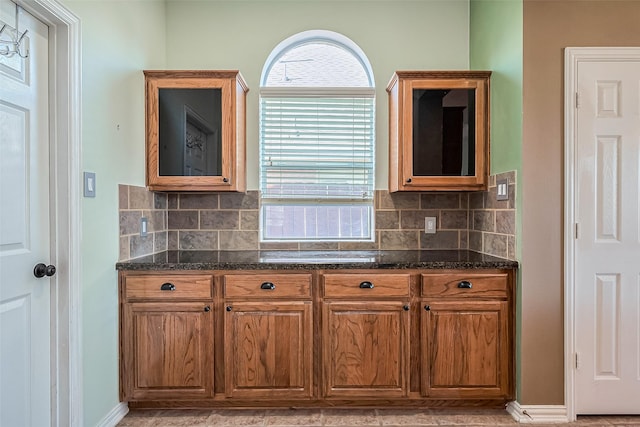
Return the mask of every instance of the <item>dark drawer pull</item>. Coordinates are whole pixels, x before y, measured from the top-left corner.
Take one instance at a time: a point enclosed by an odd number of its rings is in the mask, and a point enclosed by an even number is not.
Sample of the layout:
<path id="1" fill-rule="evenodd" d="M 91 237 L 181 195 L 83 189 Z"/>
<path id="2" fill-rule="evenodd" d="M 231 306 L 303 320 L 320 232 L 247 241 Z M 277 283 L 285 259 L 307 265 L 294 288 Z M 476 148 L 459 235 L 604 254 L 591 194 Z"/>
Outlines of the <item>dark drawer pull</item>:
<path id="1" fill-rule="evenodd" d="M 362 289 L 372 289 L 374 288 L 374 284 L 372 282 L 364 281 L 360 283 L 359 287 Z"/>
<path id="2" fill-rule="evenodd" d="M 430 305 L 425 305 L 424 307 L 425 311 L 429 311 L 431 310 Z"/>
<path id="3" fill-rule="evenodd" d="M 204 312 L 210 312 L 211 310 L 210 306 L 205 306 L 204 308 Z"/>
<path id="4" fill-rule="evenodd" d="M 176 289 L 175 285 L 171 283 L 164 283 L 163 285 L 162 283 L 160 290 L 163 291 L 175 291 Z"/>
<path id="5" fill-rule="evenodd" d="M 264 290 L 274 290 L 276 285 L 271 282 L 265 282 L 261 284 L 260 288 Z"/>
<path id="6" fill-rule="evenodd" d="M 408 311 L 410 310 L 410 306 L 408 305 L 404 305 L 403 308 L 404 311 Z"/>
<path id="7" fill-rule="evenodd" d="M 462 281 L 458 283 L 458 288 L 465 289 L 471 289 L 472 287 L 472 283 L 468 281 Z"/>

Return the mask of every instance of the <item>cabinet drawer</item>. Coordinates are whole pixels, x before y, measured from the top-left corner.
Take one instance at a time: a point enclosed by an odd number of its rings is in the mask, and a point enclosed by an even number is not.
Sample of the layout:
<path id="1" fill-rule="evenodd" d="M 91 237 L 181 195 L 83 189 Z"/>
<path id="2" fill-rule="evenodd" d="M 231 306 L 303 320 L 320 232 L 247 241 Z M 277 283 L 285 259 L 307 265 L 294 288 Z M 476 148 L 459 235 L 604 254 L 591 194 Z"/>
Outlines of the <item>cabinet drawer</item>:
<path id="1" fill-rule="evenodd" d="M 274 274 L 266 273 L 264 274 L 236 274 L 224 276 L 224 293 L 225 297 L 253 297 L 261 299 L 264 298 L 310 298 L 311 294 L 311 274 Z"/>
<path id="2" fill-rule="evenodd" d="M 372 273 L 370 274 L 327 274 L 323 276 L 324 296 L 328 297 L 355 298 L 359 298 L 367 296 L 376 297 L 396 296 L 401 297 L 409 295 L 410 274 L 382 274 Z"/>
<path id="3" fill-rule="evenodd" d="M 212 275 L 186 275 L 172 274 L 166 275 L 162 275 L 151 275 L 129 276 L 125 278 L 125 298 L 129 299 L 134 298 L 175 299 L 199 299 L 212 297 Z"/>
<path id="4" fill-rule="evenodd" d="M 502 274 L 478 274 L 474 273 L 470 274 L 458 273 L 443 273 L 441 274 L 422 274 L 422 295 L 432 297 L 436 296 L 449 297 L 474 297 L 479 298 L 483 297 L 498 298 L 506 297 L 508 290 L 508 278 L 506 273 Z"/>

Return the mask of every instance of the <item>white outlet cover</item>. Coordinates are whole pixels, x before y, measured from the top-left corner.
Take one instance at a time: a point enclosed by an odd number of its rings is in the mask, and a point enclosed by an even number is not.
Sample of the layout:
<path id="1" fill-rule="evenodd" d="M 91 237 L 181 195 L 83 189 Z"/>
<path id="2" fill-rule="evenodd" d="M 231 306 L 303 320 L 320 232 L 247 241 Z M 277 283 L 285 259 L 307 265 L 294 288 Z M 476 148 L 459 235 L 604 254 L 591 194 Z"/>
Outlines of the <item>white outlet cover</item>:
<path id="1" fill-rule="evenodd" d="M 425 231 L 423 231 L 427 234 L 434 234 L 436 233 L 437 225 L 437 217 L 425 217 Z"/>

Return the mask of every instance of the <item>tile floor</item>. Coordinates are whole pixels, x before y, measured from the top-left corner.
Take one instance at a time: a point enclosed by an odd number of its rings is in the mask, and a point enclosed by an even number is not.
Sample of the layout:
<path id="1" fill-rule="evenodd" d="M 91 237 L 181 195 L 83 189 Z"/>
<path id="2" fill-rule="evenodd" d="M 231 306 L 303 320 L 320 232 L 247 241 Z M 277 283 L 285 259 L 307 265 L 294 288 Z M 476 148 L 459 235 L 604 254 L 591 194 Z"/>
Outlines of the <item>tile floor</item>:
<path id="1" fill-rule="evenodd" d="M 492 426 L 519 425 L 509 414 L 501 410 L 456 409 L 434 410 L 361 409 L 294 409 L 290 410 L 133 410 L 119 423 L 117 427 L 171 427 L 175 426 L 186 427 L 212 427 L 232 426 L 255 427 L 325 426 L 381 427 L 459 426 Z M 640 427 L 640 416 L 614 416 L 608 417 L 590 416 L 579 418 L 577 422 L 559 425 L 566 426 L 582 426 L 599 427 L 614 426 L 619 427 L 636 426 Z M 544 427 L 557 426 L 554 424 L 544 424 Z"/>

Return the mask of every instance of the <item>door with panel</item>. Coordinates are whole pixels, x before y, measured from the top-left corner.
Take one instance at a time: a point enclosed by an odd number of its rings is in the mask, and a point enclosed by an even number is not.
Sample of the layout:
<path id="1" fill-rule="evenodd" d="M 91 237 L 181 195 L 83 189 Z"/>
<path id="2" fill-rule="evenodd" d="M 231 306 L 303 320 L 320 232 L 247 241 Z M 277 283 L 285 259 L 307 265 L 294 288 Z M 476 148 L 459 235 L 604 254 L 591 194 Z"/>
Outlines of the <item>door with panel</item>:
<path id="1" fill-rule="evenodd" d="M 12 2 L 2 1 L 0 5 L 0 27 L 5 24 L 3 38 L 15 35 L 18 21 L 20 34 L 27 30 L 22 46 L 22 54 L 29 54 L 25 59 L 20 54 L 0 55 L 0 426 L 41 426 L 51 424 L 51 394 L 50 347 L 51 343 L 50 290 L 56 281 L 53 269 L 45 267 L 52 259 L 50 236 L 50 209 L 48 75 L 48 27 L 22 9 L 17 10 Z M 42 271 L 34 271 L 37 264 L 42 264 Z"/>
<path id="2" fill-rule="evenodd" d="M 578 233 L 575 243 L 575 343 L 577 366 L 575 373 L 575 401 L 577 414 L 640 414 L 640 213 L 639 209 L 640 121 L 640 57 L 634 60 L 602 62 L 585 61 L 578 64 L 578 95 L 576 137 L 576 217 Z"/>

